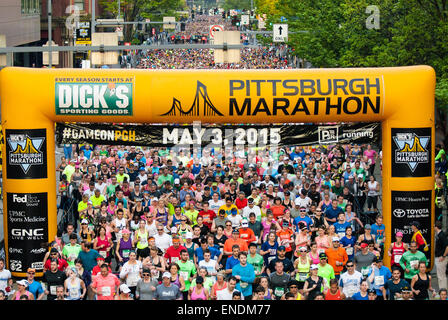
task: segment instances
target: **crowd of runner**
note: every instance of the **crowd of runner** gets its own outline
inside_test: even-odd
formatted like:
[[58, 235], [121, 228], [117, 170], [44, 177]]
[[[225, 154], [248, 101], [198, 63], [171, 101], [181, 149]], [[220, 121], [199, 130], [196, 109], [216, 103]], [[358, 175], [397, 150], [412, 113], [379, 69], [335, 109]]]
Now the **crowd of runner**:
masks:
[[[60, 172], [59, 193], [59, 208], [64, 216], [73, 215], [72, 219], [57, 236], [44, 260], [44, 275], [41, 281], [34, 280], [35, 269], [27, 269], [27, 278], [16, 282], [18, 290], [12, 290], [12, 280], [0, 260], [0, 295], [15, 299], [77, 300], [81, 299], [200, 300], [228, 300], [232, 299], [277, 300], [351, 299], [356, 300], [389, 299], [426, 299], [436, 294], [426, 273], [427, 261], [424, 251], [425, 243], [415, 222], [413, 241], [409, 244], [402, 243], [403, 234], [397, 233], [389, 252], [383, 252], [385, 226], [377, 206], [381, 188], [373, 173], [380, 171], [381, 156], [369, 145], [338, 145], [325, 148], [298, 147], [284, 148], [275, 154], [244, 152], [224, 153], [221, 149], [204, 150], [190, 154], [188, 150], [175, 151], [170, 149], [127, 146], [93, 146], [87, 145], [65, 145], [65, 155], [56, 169]], [[383, 265], [384, 254], [391, 256], [392, 269]], [[443, 298], [446, 292], [442, 290], [439, 295]]]

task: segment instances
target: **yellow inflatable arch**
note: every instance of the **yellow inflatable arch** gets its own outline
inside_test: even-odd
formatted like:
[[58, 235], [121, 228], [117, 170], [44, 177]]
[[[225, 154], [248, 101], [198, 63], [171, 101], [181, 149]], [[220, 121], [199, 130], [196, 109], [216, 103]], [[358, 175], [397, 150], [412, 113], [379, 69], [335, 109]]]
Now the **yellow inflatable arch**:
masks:
[[[385, 227], [385, 245], [386, 251], [398, 230], [410, 238], [410, 221], [419, 220], [423, 234], [430, 247], [426, 253], [433, 264], [434, 184], [434, 106], [435, 74], [433, 68], [426, 66], [388, 68], [277, 70], [106, 70], [5, 68], [0, 73], [0, 86], [3, 144], [3, 196], [5, 247], [8, 267], [15, 276], [25, 276], [28, 267], [36, 267], [39, 275], [45, 250], [40, 250], [40, 243], [54, 240], [57, 228], [56, 218], [55, 122], [80, 122], [189, 123], [200, 121], [204, 123], [263, 123], [382, 122], [382, 209]], [[385, 265], [390, 264], [389, 257], [385, 254]]]

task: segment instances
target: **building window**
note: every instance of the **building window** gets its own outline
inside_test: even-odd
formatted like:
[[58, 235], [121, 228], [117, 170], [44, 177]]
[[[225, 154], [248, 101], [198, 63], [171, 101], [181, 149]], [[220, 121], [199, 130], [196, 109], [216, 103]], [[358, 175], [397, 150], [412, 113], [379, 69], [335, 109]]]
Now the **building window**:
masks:
[[74, 5], [78, 6], [78, 8], [80, 11], [84, 11], [84, 0], [74, 0]]
[[25, 15], [33, 15], [40, 14], [40, 1], [38, 0], [21, 0], [21, 13]]

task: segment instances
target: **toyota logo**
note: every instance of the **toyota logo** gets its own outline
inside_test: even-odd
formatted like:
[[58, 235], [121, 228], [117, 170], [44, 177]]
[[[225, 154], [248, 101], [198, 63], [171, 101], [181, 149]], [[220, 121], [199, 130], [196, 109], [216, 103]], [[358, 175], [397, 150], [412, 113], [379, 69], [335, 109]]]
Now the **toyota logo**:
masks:
[[393, 211], [393, 215], [398, 218], [400, 218], [404, 217], [406, 213], [405, 210], [401, 209], [396, 209]]

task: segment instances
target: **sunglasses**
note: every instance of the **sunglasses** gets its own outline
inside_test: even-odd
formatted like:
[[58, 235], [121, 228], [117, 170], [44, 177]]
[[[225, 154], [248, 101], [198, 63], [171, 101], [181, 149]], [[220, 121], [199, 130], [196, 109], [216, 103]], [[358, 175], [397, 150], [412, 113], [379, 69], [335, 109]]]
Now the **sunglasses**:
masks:
[[150, 276], [150, 274], [148, 273], [144, 273], [143, 276]]
[[157, 229], [157, 231], [163, 231], [163, 229]]
[[33, 275], [36, 273], [34, 272], [28, 272], [28, 274]]
[[298, 287], [294, 285], [295, 286], [290, 286], [290, 288], [298, 288]]
[[354, 265], [345, 265], [348, 267], [354, 267]]

